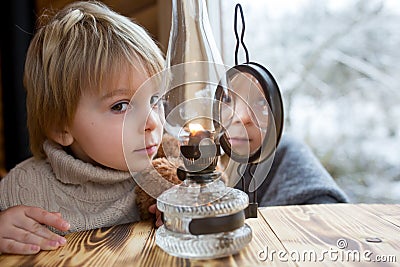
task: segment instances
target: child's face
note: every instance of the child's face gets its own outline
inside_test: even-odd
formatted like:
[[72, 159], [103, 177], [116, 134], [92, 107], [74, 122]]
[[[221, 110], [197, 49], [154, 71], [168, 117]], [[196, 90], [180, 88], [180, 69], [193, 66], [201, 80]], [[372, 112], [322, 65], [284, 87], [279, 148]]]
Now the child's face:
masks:
[[247, 74], [239, 74], [232, 79], [231, 84], [236, 94], [234, 98], [235, 102], [235, 113], [231, 125], [227, 128], [227, 132], [231, 145], [233, 151], [241, 155], [248, 155], [254, 153], [262, 144], [265, 137], [268, 121], [268, 106], [262, 89], [259, 83], [253, 79]]
[[[148, 77], [145, 73], [132, 68], [127, 68], [119, 73], [111, 87], [106, 92], [100, 93], [87, 93], [82, 95], [77, 107], [76, 114], [72, 125], [69, 129], [74, 140], [71, 146], [72, 151], [77, 158], [95, 165], [100, 165], [115, 169], [127, 171], [128, 169], [125, 160], [124, 153], [124, 149], [128, 151], [130, 159], [137, 170], [141, 170], [148, 166], [156, 153], [161, 140], [162, 130], [162, 126], [157, 112], [151, 105], [155, 99], [155, 95], [159, 95], [153, 90], [143, 90], [137, 91], [142, 84]], [[129, 122], [129, 130], [123, 128], [125, 114], [129, 112], [132, 113], [134, 120]], [[140, 94], [139, 101], [134, 101], [130, 103], [131, 98], [136, 93]], [[124, 146], [122, 138], [124, 132]]]

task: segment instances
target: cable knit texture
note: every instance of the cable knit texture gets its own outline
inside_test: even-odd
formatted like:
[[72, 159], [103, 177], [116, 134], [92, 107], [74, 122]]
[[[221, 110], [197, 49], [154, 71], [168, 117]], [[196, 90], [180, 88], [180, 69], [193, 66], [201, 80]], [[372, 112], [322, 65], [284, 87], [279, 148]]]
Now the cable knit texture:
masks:
[[5, 177], [0, 182], [0, 210], [17, 205], [24, 205], [40, 207], [51, 212], [61, 212], [62, 216], [71, 224], [70, 232], [86, 230], [137, 221], [140, 219], [135, 200], [135, 194], [134, 189], [136, 185], [130, 173], [116, 170], [102, 168], [79, 160], [66, 153], [59, 145], [46, 141], [44, 145], [44, 149], [48, 157], [46, 160], [38, 160], [34, 158], [30, 158], [19, 164]]

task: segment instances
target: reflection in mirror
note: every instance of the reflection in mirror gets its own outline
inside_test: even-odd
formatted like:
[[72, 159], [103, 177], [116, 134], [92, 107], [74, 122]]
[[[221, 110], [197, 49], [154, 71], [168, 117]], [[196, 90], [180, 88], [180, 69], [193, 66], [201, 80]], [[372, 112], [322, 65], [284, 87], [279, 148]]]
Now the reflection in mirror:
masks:
[[238, 72], [231, 78], [230, 85], [232, 90], [235, 103], [234, 117], [230, 126], [226, 129], [229, 143], [230, 143], [232, 152], [240, 156], [250, 156], [259, 150], [263, 143], [267, 132], [269, 119], [269, 105], [259, 81], [250, 74], [248, 73]]
[[[240, 179], [245, 176], [245, 172], [251, 171], [250, 175], [254, 178], [249, 180], [246, 188], [246, 192], [253, 192], [264, 180], [272, 164], [277, 143], [281, 134], [282, 126], [282, 103], [278, 87], [268, 71], [254, 64], [254, 66], [242, 65], [236, 66], [228, 71], [229, 83], [232, 99], [235, 105], [228, 106], [234, 108], [234, 115], [230, 125], [226, 127], [226, 131], [221, 140], [221, 146], [226, 154], [220, 158], [219, 168], [224, 171], [229, 186], [235, 186]], [[276, 128], [275, 119], [278, 119], [278, 124], [279, 128]]]

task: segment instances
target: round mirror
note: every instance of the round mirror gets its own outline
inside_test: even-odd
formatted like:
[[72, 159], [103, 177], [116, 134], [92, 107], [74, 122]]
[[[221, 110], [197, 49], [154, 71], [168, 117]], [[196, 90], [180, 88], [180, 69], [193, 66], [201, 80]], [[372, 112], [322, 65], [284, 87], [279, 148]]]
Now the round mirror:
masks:
[[279, 142], [282, 133], [283, 123], [283, 109], [282, 98], [277, 84], [270, 72], [262, 66], [256, 63], [248, 63], [232, 67], [227, 73], [227, 75], [235, 104], [234, 109], [234, 116], [231, 123], [226, 129], [225, 133], [220, 140], [221, 146], [226, 154], [233, 160], [240, 163], [258, 163], [270, 157], [274, 152]]

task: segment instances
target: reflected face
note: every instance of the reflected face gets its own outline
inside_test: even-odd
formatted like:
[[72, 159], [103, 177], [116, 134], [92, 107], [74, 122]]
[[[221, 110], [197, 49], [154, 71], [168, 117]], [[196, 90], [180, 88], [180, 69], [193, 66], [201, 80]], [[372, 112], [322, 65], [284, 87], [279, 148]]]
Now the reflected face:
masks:
[[[132, 97], [147, 78], [146, 74], [133, 68], [128, 67], [123, 69], [113, 81], [106, 91], [101, 93], [89, 92], [85, 92], [81, 97], [72, 126], [70, 128], [70, 132], [74, 140], [70, 147], [76, 157], [86, 162], [119, 170], [127, 171], [128, 169], [124, 155], [124, 149], [128, 149], [136, 168], [140, 170], [150, 165], [150, 160], [156, 153], [161, 140], [162, 126], [157, 111], [152, 107], [152, 103], [156, 100], [157, 93], [150, 91], [142, 92], [140, 101], [131, 102]], [[123, 130], [124, 118], [127, 113], [133, 114], [135, 119], [129, 124], [130, 130], [124, 132], [127, 141], [123, 147]]]
[[268, 124], [269, 107], [261, 86], [257, 80], [249, 74], [245, 73], [237, 73], [230, 82], [234, 92], [235, 108], [235, 113], [231, 125], [227, 128], [227, 132], [233, 152], [234, 152], [240, 155], [250, 155], [257, 151], [262, 144], [265, 137]]

